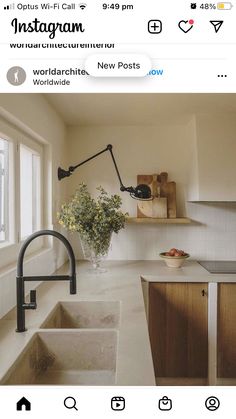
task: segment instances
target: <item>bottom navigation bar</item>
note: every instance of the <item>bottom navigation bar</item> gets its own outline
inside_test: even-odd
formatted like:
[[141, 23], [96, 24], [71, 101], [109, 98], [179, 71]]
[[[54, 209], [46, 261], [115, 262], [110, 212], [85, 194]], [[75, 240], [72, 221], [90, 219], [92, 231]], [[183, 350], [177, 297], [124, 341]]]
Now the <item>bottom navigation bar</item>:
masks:
[[218, 418], [222, 418], [233, 419], [235, 415], [234, 411], [235, 409], [234, 403], [235, 391], [234, 387], [136, 387], [65, 387], [39, 386], [29, 387], [1, 386], [0, 391], [1, 406], [0, 409], [2, 417], [20, 418], [27, 413], [27, 417], [42, 418], [42, 415], [49, 417], [53, 415], [59, 419], [65, 417], [65, 414], [86, 419], [93, 417], [100, 418], [127, 417], [144, 418], [142, 417], [155, 418], [163, 417], [178, 418], [190, 418], [195, 419], [213, 417], [215, 412]]

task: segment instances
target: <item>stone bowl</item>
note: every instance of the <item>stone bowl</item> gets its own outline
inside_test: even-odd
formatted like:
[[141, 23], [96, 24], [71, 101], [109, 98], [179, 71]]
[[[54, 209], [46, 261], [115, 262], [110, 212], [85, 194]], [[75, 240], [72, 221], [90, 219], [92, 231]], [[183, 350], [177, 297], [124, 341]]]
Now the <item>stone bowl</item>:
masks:
[[184, 256], [166, 256], [165, 253], [167, 252], [163, 252], [159, 254], [161, 258], [163, 258], [167, 266], [171, 268], [178, 268], [182, 267], [182, 266], [187, 258], [191, 257], [190, 256], [189, 254], [185, 254]]

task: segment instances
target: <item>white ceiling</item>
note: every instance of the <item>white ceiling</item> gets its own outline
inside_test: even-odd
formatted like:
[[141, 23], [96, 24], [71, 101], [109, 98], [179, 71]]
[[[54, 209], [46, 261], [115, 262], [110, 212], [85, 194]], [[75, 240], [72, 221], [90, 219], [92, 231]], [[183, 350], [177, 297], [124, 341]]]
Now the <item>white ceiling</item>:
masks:
[[201, 112], [215, 112], [219, 113], [226, 112], [236, 112], [236, 94], [47, 94], [44, 95], [49, 102], [55, 109], [67, 125], [155, 125], [159, 122], [165, 122], [185, 119], [194, 113]]

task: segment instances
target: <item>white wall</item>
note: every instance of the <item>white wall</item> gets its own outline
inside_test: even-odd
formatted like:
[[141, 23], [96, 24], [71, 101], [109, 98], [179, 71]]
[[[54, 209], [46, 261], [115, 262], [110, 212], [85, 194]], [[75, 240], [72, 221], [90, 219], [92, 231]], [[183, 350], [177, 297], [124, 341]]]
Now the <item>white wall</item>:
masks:
[[[236, 259], [236, 203], [202, 204], [186, 203], [187, 186], [190, 169], [197, 162], [193, 160], [193, 155], [196, 151], [196, 129], [195, 116], [178, 124], [170, 121], [168, 125], [146, 126], [99, 126], [69, 127], [68, 132], [68, 142], [69, 158], [67, 166], [75, 164], [88, 157], [103, 148], [109, 143], [113, 144], [116, 158], [125, 185], [136, 185], [136, 177], [138, 173], [149, 174], [167, 170], [169, 174], [169, 179], [177, 182], [177, 211], [179, 216], [187, 216], [196, 221], [191, 225], [154, 225], [127, 225], [126, 229], [113, 238], [112, 249], [109, 255], [109, 259], [157, 259], [159, 253], [172, 247], [177, 247], [189, 252], [194, 259]], [[78, 184], [83, 181], [88, 185], [93, 192], [96, 186], [101, 185], [111, 192], [119, 192], [118, 183], [111, 160], [108, 154], [104, 154], [93, 161], [80, 168], [69, 178], [64, 180], [68, 191], [68, 196], [73, 194]], [[136, 202], [125, 193], [121, 193], [124, 203], [123, 208], [132, 216], [136, 216]], [[78, 258], [82, 256], [77, 235], [73, 235], [71, 239]], [[212, 116], [208, 122], [213, 124], [217, 117]]]
[[192, 166], [191, 169], [188, 195], [189, 201], [236, 201], [236, 187], [235, 183], [236, 171], [235, 159], [236, 151], [236, 143], [235, 139], [236, 133], [236, 123], [235, 114], [231, 112], [214, 114], [197, 114], [195, 119], [196, 129], [196, 137], [193, 146]]
[[[169, 180], [176, 180], [178, 189], [178, 214], [185, 214], [185, 186], [187, 181], [188, 169], [188, 161], [190, 150], [192, 133], [192, 126], [189, 121], [183, 124], [148, 126], [119, 126], [85, 127], [78, 128], [72, 127], [68, 129], [68, 154], [69, 160], [68, 164], [75, 164], [98, 151], [104, 148], [110, 143], [114, 146], [113, 151], [116, 158], [123, 182], [127, 186], [135, 186], [137, 183], [137, 174], [146, 174], [159, 173], [166, 170], [169, 174]], [[101, 184], [107, 189], [112, 192], [119, 192], [119, 184], [111, 158], [107, 152], [78, 169], [70, 178], [64, 180], [68, 186], [69, 193], [72, 194], [78, 183], [84, 181], [93, 190]], [[124, 203], [124, 207], [132, 216], [136, 216], [136, 201], [131, 199], [127, 193], [121, 193]]]
[[[57, 228], [55, 215], [65, 197], [65, 185], [60, 185], [56, 176], [58, 164], [63, 165], [65, 161], [66, 154], [65, 137], [65, 126], [61, 119], [41, 94], [0, 94], [0, 112], [1, 116], [0, 123], [0, 132], [4, 130], [5, 122], [14, 126], [16, 131], [25, 133], [43, 144], [46, 158], [44, 167], [45, 181], [44, 189], [47, 196], [47, 206], [44, 205], [45, 211], [44, 218], [45, 222], [43, 228]], [[40, 255], [35, 255], [26, 262], [25, 267], [25, 273], [34, 275], [39, 274], [43, 275], [50, 274], [65, 262], [66, 255], [63, 248], [55, 240], [54, 247], [47, 250]], [[0, 317], [16, 304], [15, 287], [15, 262], [0, 272]], [[28, 285], [27, 289], [34, 288], [34, 283]], [[0, 258], [3, 255], [0, 248]]]

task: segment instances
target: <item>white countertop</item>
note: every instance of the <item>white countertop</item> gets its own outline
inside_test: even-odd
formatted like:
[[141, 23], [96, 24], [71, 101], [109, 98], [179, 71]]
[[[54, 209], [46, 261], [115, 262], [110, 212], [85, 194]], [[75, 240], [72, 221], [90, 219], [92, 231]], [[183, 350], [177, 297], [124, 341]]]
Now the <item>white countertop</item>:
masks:
[[[13, 310], [0, 321], [0, 381], [27, 344], [34, 333], [38, 331], [40, 326], [58, 301], [121, 301], [121, 319], [119, 329], [117, 368], [117, 380], [116, 385], [155, 385], [155, 380], [149, 338], [142, 291], [141, 278], [147, 281], [156, 282], [160, 281], [171, 282], [236, 282], [236, 275], [209, 274], [206, 270], [194, 261], [189, 260], [181, 269], [171, 269], [166, 267], [164, 261], [106, 261], [107, 272], [99, 275], [90, 274], [88, 262], [77, 262], [77, 295], [69, 295], [69, 282], [44, 282], [37, 289], [37, 310], [26, 310], [26, 326], [28, 330], [23, 333], [15, 333], [16, 321], [15, 309]], [[66, 265], [56, 273], [62, 274], [67, 272], [68, 267]]]
[[[168, 268], [163, 261], [151, 262], [153, 261], [144, 262], [144, 268], [145, 272], [141, 273], [141, 278], [149, 282], [161, 282], [159, 281], [168, 282], [209, 282], [213, 283], [222, 282], [236, 282], [236, 274], [214, 274], [210, 273], [198, 263], [195, 261], [190, 260], [186, 261], [182, 268]], [[145, 266], [146, 263], [150, 264], [150, 268]], [[157, 272], [153, 273], [154, 269]]]

